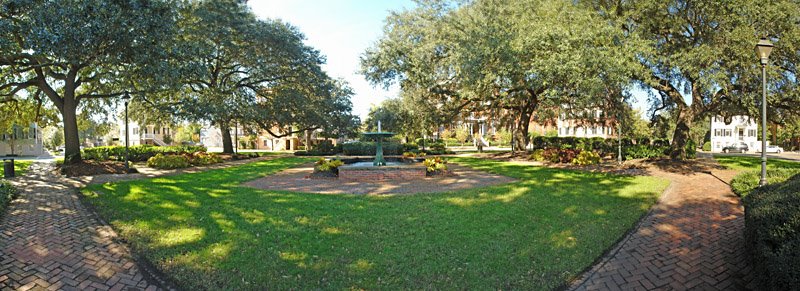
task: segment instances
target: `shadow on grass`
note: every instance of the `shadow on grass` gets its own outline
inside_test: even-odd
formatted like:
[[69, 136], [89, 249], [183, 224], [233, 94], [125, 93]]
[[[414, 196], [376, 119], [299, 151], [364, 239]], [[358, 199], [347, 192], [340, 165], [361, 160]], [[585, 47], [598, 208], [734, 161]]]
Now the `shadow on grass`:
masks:
[[299, 158], [284, 158], [200, 173], [121, 183], [90, 186], [84, 194], [135, 248], [185, 289], [229, 289], [388, 288], [430, 289], [443, 287], [465, 289], [549, 289], [559, 286], [582, 270], [631, 227], [656, 199], [666, 186], [666, 181], [648, 177], [631, 177], [544, 168], [466, 158], [454, 158], [453, 161], [482, 170], [517, 178], [521, 182], [448, 193], [390, 196], [325, 195], [259, 190], [237, 185], [307, 161]]

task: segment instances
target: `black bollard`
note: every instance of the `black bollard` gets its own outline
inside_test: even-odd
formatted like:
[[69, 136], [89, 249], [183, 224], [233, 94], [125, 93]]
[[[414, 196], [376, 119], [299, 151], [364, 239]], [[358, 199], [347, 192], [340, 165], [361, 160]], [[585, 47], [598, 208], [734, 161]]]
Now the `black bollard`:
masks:
[[14, 164], [14, 159], [3, 159], [4, 163], [4, 177], [7, 178], [11, 178], [15, 177]]

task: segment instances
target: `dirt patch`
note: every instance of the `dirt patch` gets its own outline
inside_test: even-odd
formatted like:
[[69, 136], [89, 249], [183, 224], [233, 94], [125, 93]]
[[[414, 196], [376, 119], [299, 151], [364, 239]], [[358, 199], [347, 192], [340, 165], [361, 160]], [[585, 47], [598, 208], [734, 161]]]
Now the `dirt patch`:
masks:
[[310, 193], [333, 194], [367, 194], [372, 195], [395, 194], [405, 194], [447, 192], [508, 183], [518, 181], [512, 178], [489, 173], [454, 164], [449, 164], [449, 174], [440, 175], [413, 180], [391, 180], [370, 182], [342, 180], [334, 178], [320, 179], [312, 179], [308, 177], [313, 170], [313, 164], [307, 164], [302, 166], [285, 170], [279, 173], [246, 183], [243, 185], [266, 190], [279, 190]]
[[[68, 177], [86, 176], [90, 176], [106, 174], [122, 174], [126, 173], [125, 163], [117, 161], [102, 161], [84, 160], [78, 163], [60, 166], [58, 170], [60, 173]], [[136, 173], [135, 169], [131, 167], [131, 173]]]

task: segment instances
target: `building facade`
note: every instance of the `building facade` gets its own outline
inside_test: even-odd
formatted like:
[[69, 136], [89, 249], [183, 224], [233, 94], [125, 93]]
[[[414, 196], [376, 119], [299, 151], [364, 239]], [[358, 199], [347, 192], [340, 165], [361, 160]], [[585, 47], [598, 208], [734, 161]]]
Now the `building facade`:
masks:
[[609, 117], [604, 114], [603, 110], [599, 109], [592, 109], [581, 113], [576, 116], [571, 116], [564, 112], [560, 113], [556, 122], [556, 125], [559, 137], [575, 137], [594, 138], [592, 137], [609, 138], [616, 137], [616, 124], [615, 119]]
[[722, 116], [715, 116], [711, 119], [710, 140], [712, 152], [722, 152], [724, 147], [740, 143], [744, 143], [748, 145], [749, 151], [753, 152], [761, 150], [761, 143], [758, 137], [758, 126], [755, 120], [748, 116], [732, 116], [728, 123]]
[[[171, 144], [174, 139], [174, 133], [171, 127], [167, 126], [146, 125], [142, 126], [135, 122], [129, 122], [128, 128], [130, 140], [129, 146], [140, 145], [151, 145], [166, 146]], [[125, 133], [125, 127], [124, 123], [119, 126], [119, 140], [121, 145], [125, 145], [126, 134]]]
[[27, 127], [15, 126], [11, 132], [0, 135], [0, 156], [7, 156], [11, 155], [22, 156], [38, 156], [46, 154], [43, 141], [41, 129], [33, 122], [31, 125]]

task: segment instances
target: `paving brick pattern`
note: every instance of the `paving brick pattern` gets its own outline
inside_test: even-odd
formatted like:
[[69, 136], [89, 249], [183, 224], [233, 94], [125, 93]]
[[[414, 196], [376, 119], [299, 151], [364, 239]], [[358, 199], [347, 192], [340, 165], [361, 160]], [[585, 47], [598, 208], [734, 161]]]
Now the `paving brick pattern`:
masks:
[[128, 249], [123, 245], [115, 241], [115, 232], [108, 226], [101, 223], [80, 202], [72, 181], [52, 174], [52, 165], [34, 162], [27, 177], [16, 178], [12, 182], [20, 191], [20, 198], [12, 202], [6, 213], [0, 220], [0, 290], [158, 290], [158, 286], [148, 282], [131, 258]]
[[739, 200], [731, 191], [727, 183], [735, 173], [717, 168], [704, 172], [683, 173], [667, 172], [654, 168], [652, 174], [670, 179], [672, 183], [659, 202], [650, 213], [628, 236], [599, 263], [577, 280], [567, 289], [574, 290], [739, 290], [755, 289], [751, 284], [750, 270], [744, 248], [744, 225], [743, 208]]

